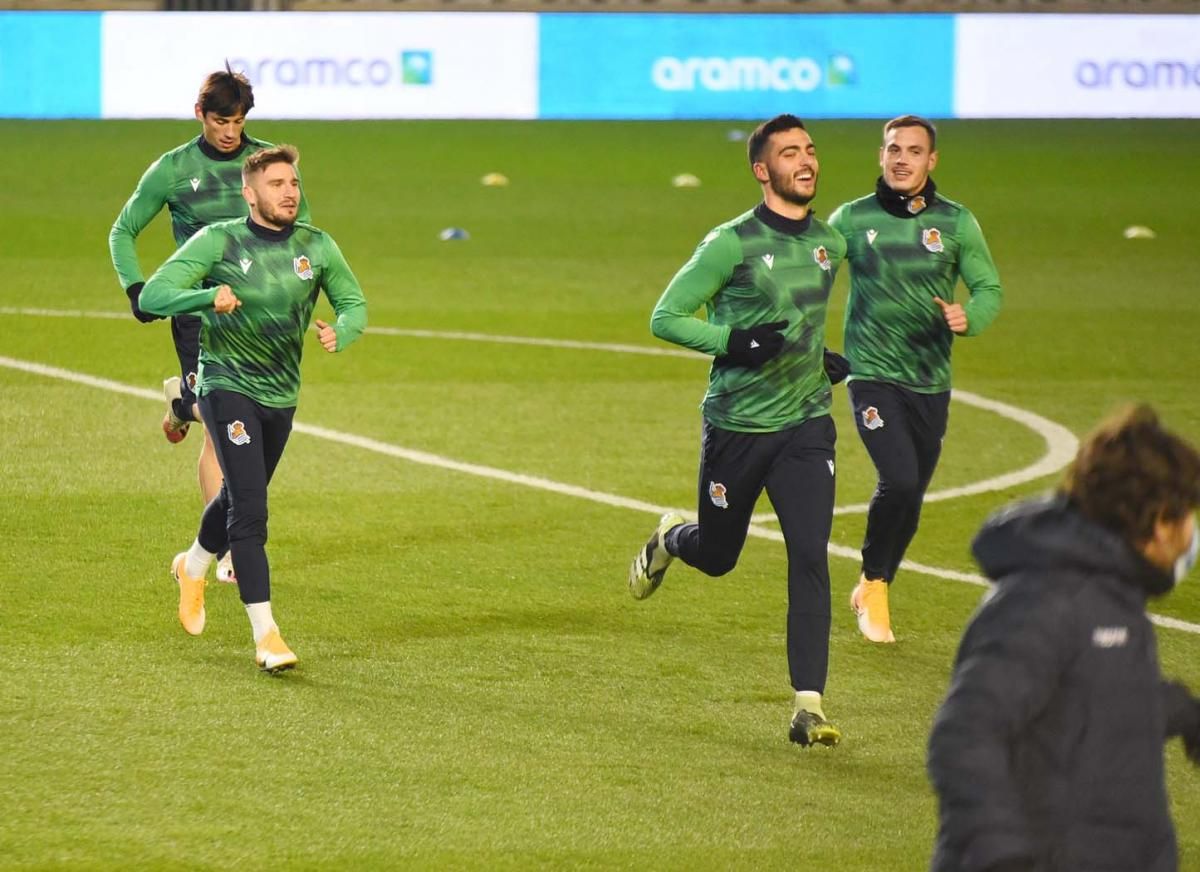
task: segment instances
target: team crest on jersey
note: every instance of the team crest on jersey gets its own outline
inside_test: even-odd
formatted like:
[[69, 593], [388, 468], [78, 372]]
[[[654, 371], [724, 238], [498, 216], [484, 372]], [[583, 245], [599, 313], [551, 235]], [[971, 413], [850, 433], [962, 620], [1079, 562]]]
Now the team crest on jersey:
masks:
[[910, 214], [915, 214], [924, 210], [927, 205], [925, 198], [921, 195], [918, 195], [911, 198], [908, 202], [907, 209]]
[[185, 382], [188, 390], [194, 393], [197, 383], [197, 374], [194, 372], [188, 372], [185, 378]]
[[942, 241], [940, 230], [936, 228], [929, 228], [922, 231], [922, 244], [928, 251], [936, 253], [944, 251], [944, 245]]
[[310, 262], [306, 255], [300, 255], [294, 259], [294, 270], [297, 276], [303, 280], [308, 280], [313, 278], [314, 273]]
[[831, 270], [832, 264], [825, 246], [819, 246], [812, 251], [815, 262], [819, 265], [822, 270], [827, 271]]
[[230, 441], [236, 445], [245, 445], [250, 443], [251, 437], [246, 431], [244, 423], [239, 420], [234, 420], [227, 425], [227, 434]]
[[875, 430], [883, 428], [885, 424], [884, 419], [881, 417], [877, 408], [872, 405], [862, 411], [861, 415], [864, 427], [869, 430]]
[[718, 508], [727, 509], [729, 505], [727, 498], [727, 490], [724, 484], [710, 481], [708, 491], [711, 502]]

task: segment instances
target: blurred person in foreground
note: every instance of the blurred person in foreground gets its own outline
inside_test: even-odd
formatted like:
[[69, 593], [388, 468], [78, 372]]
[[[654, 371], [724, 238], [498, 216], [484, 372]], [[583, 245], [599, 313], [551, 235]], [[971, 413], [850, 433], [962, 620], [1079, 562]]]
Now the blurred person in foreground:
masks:
[[939, 800], [940, 826], [931, 868], [936, 872], [1131, 872], [1172, 872], [1177, 869], [1177, 849], [1165, 785], [1163, 742], [1179, 735], [1192, 762], [1200, 765], [1200, 702], [1182, 685], [1161, 677], [1153, 627], [1146, 613], [1147, 599], [1169, 593], [1194, 566], [1200, 544], [1195, 512], [1200, 503], [1200, 453], [1163, 427], [1153, 409], [1141, 404], [1115, 413], [1084, 440], [1057, 493], [1008, 506], [987, 521], [973, 543], [974, 556], [995, 584], [967, 628], [958, 652], [949, 692], [935, 718], [929, 744], [928, 771]]
[[318, 343], [328, 352], [342, 352], [366, 328], [366, 304], [360, 285], [331, 236], [297, 218], [301, 200], [296, 149], [283, 145], [255, 152], [247, 158], [241, 170], [250, 217], [211, 224], [190, 238], [147, 282], [141, 293], [141, 308], [152, 314], [200, 313], [202, 321], [197, 392], [202, 420], [212, 438], [225, 480], [203, 512], [195, 542], [173, 560], [171, 570], [179, 589], [179, 620], [188, 634], [199, 635], [205, 626], [204, 594], [207, 571], [217, 554], [227, 548], [232, 552], [240, 595], [252, 627], [258, 667], [271, 673], [296, 666], [297, 658], [282, 639], [272, 613], [270, 576], [266, 552], [268, 508], [267, 490], [290, 434], [299, 394], [303, 343], [319, 292], [324, 292], [338, 317], [333, 325], [316, 319]]

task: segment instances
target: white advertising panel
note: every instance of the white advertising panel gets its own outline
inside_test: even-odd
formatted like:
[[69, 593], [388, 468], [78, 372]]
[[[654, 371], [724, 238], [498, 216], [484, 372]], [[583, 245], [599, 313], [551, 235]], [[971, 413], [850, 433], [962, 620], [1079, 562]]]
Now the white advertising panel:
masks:
[[538, 110], [538, 22], [535, 14], [351, 13], [106, 13], [102, 26], [102, 118], [170, 118], [190, 116], [203, 77], [229, 63], [249, 76], [255, 92], [254, 118], [535, 118]]
[[1200, 117], [1200, 16], [1170, 15], [956, 15], [955, 114], [959, 117]]

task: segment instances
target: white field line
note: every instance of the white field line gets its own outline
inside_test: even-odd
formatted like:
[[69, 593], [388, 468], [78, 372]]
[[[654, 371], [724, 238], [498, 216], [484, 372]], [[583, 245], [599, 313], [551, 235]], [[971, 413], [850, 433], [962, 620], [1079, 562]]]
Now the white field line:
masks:
[[[433, 454], [327, 428], [295, 422], [295, 432], [419, 464], [587, 500], [600, 504], [658, 515], [665, 513], [670, 508], [633, 499], [483, 465], [463, 462]], [[52, 378], [125, 395], [162, 402], [162, 393], [52, 366], [0, 356], [0, 366], [44, 377]], [[934, 567], [907, 560], [900, 565], [906, 570], [942, 579], [987, 586], [987, 580], [980, 575]], [[1200, 625], [1174, 618], [1151, 614], [1150, 619], [1160, 626], [1200, 635]], [[782, 532], [752, 524], [748, 533], [759, 538], [783, 542]], [[857, 550], [830, 543], [828, 549], [831, 555], [852, 560], [861, 559]]]

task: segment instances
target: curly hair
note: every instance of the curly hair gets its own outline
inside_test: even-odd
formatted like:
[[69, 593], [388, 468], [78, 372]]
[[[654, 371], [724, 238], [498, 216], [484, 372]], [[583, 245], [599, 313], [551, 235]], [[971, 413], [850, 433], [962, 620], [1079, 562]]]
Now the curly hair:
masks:
[[1200, 507], [1200, 455], [1194, 447], [1163, 427], [1155, 411], [1148, 405], [1138, 404], [1121, 408], [1104, 421], [1083, 441], [1060, 486], [1060, 490], [1082, 514], [1117, 533], [1135, 546], [1150, 541], [1158, 520], [1177, 521]]

